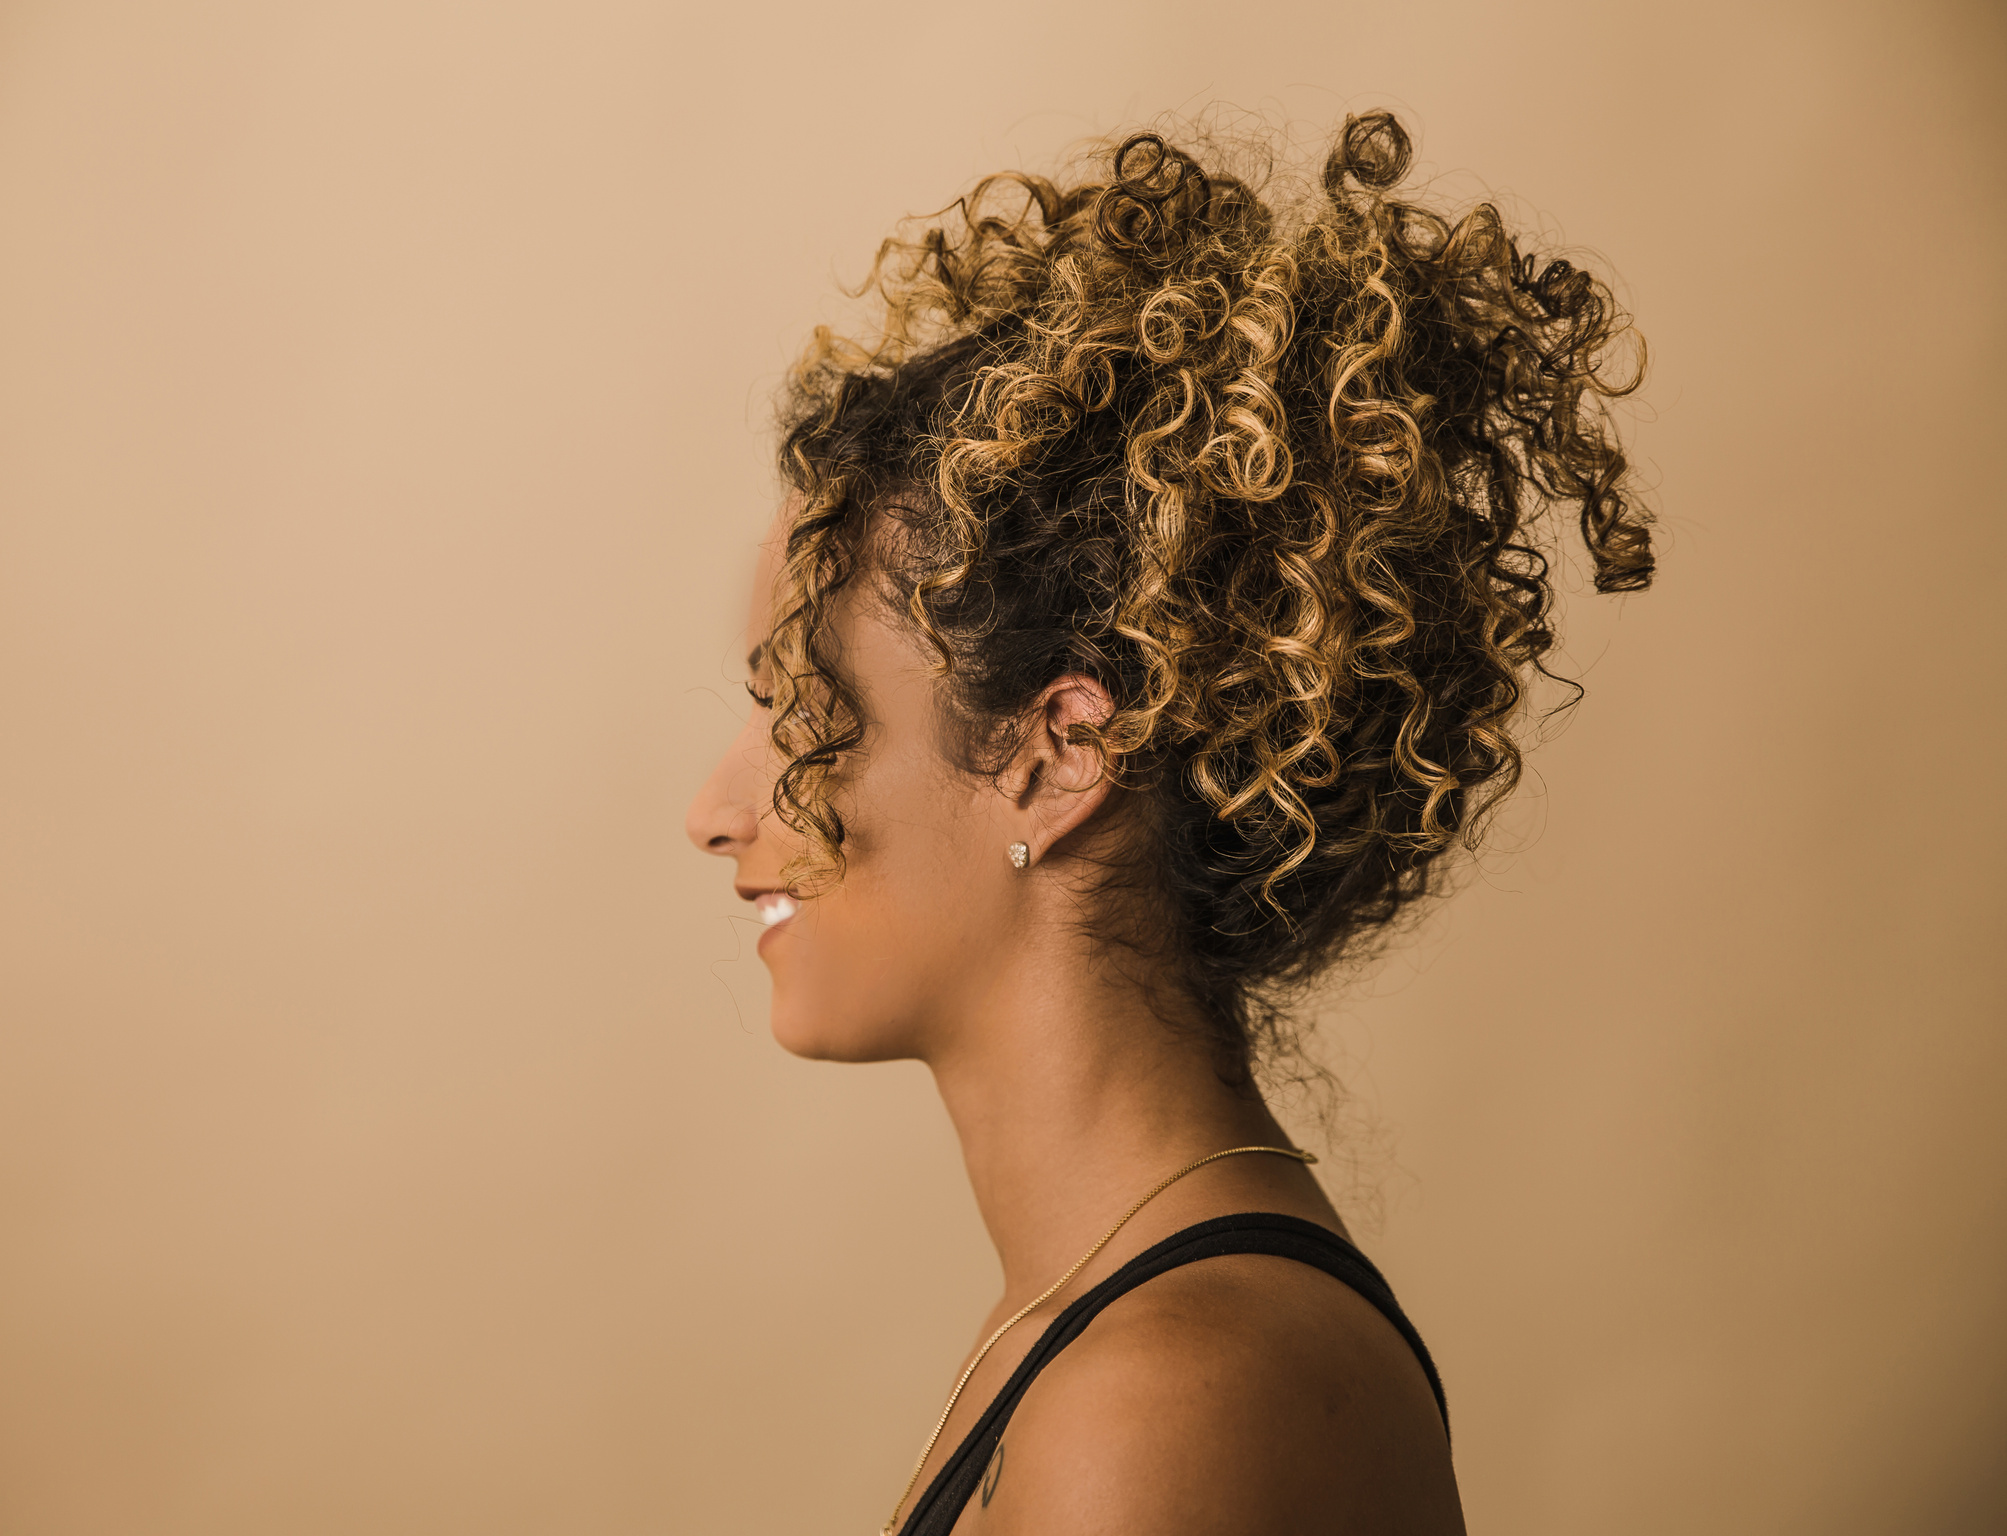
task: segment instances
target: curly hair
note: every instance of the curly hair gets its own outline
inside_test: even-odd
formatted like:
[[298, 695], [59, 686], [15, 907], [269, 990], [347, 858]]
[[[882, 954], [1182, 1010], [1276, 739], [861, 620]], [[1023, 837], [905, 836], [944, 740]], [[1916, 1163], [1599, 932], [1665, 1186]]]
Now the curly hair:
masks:
[[1390, 195], [1410, 165], [1409, 137], [1390, 113], [1348, 117], [1323, 166], [1321, 191], [1278, 209], [1249, 184], [1148, 131], [1097, 152], [1070, 184], [1018, 172], [990, 177], [923, 229], [885, 242], [865, 288], [878, 300], [876, 333], [861, 341], [818, 330], [783, 399], [781, 465], [796, 493], [769, 644], [779, 815], [808, 840], [803, 872], [840, 878], [844, 829], [831, 778], [863, 739], [859, 701], [827, 638], [836, 595], [867, 571], [933, 649], [974, 769], [1000, 761], [1012, 722], [1048, 684], [1070, 673], [1095, 677], [1115, 704], [1100, 725], [1076, 727], [1141, 813], [1131, 866], [1154, 901], [1146, 927], [1229, 1062], [1244, 1070], [1287, 1043], [1285, 1003], [1297, 988], [1367, 941], [1430, 889], [1446, 849], [1472, 840], [1521, 772], [1512, 721], [1552, 645], [1552, 582], [1535, 528], [1548, 508], [1572, 507], [1601, 592], [1642, 590], [1653, 575], [1650, 535], [1603, 403], [1637, 386], [1605, 375], [1631, 332], [1605, 284], [1567, 262], [1526, 256], [1489, 203], [1453, 219]]

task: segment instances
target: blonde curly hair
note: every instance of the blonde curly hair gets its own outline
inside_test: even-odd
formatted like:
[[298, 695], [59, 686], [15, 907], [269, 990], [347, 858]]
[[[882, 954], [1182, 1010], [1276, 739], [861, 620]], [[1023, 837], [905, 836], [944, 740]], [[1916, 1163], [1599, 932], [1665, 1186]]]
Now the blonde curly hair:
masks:
[[1348, 117], [1323, 166], [1322, 194], [1282, 208], [1153, 132], [1099, 152], [1069, 183], [1018, 173], [988, 177], [937, 221], [883, 245], [868, 286], [880, 303], [875, 335], [859, 341], [818, 330], [783, 399], [781, 464], [797, 494], [768, 644], [779, 815], [808, 839], [799, 879], [840, 878], [844, 830], [831, 779], [862, 739], [858, 701], [827, 640], [836, 595], [867, 574], [934, 648], [972, 770], [994, 765], [1011, 744], [1010, 724], [1048, 683], [1073, 672], [1098, 678], [1115, 703], [1099, 727], [1083, 727], [1137, 815], [1128, 886], [1146, 897], [1120, 937], [1158, 952], [1239, 1070], [1286, 1043], [1286, 997], [1426, 893], [1443, 852], [1476, 832], [1521, 771], [1511, 724], [1553, 641], [1548, 561], [1530, 531], [1547, 507], [1572, 507], [1600, 591], [1641, 590], [1653, 573], [1648, 527], [1602, 405], [1638, 383], [1605, 375], [1631, 333], [1605, 285], [1567, 262], [1525, 256], [1489, 203], [1453, 219], [1390, 195], [1410, 164], [1409, 137], [1389, 113]]

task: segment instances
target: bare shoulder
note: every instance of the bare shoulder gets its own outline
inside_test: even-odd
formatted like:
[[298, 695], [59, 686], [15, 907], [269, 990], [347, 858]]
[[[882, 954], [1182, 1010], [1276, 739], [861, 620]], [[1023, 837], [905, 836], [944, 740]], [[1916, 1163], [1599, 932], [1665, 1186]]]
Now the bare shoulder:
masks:
[[1308, 1531], [1398, 1536], [1456, 1536], [1463, 1528], [1444, 1428], [1425, 1376], [1402, 1337], [1364, 1298], [1319, 1270], [1282, 1258], [1248, 1255], [1205, 1260], [1154, 1279], [1114, 1303], [1036, 1380], [1014, 1415], [999, 1455], [959, 1529], [994, 1536], [1215, 1536], [1275, 1536]]

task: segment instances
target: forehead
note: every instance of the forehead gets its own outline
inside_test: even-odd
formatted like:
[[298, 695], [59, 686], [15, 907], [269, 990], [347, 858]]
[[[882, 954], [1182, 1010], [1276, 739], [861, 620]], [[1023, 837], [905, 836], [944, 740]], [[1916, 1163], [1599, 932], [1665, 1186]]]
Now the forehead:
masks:
[[[824, 653], [840, 668], [872, 719], [882, 723], [904, 716], [934, 715], [938, 701], [937, 659], [933, 648], [900, 618], [879, 574], [867, 557], [867, 565], [836, 595], [822, 639]], [[758, 672], [768, 661], [766, 644], [772, 625], [777, 589], [785, 559], [791, 506], [783, 506], [759, 547], [749, 596], [746, 638], [748, 669]]]
[[[897, 536], [898, 524], [892, 517], [873, 512], [853, 552], [858, 568], [836, 599], [832, 631], [839, 647], [861, 637], [855, 627], [869, 615], [873, 620], [884, 619], [900, 637], [907, 629], [890, 615], [891, 595], [884, 583], [883, 562], [890, 552], [884, 541]], [[801, 504], [800, 493], [791, 493], [777, 510], [757, 548], [747, 610], [746, 640], [750, 665], [757, 665], [773, 623], [775, 604], [787, 556], [788, 538]], [[915, 655], [923, 655], [930, 666], [934, 651], [916, 638]]]
[[758, 653], [770, 629], [774, 588], [784, 558], [787, 533], [791, 524], [795, 502], [791, 497], [776, 513], [757, 549], [749, 599], [746, 641], [749, 653]]

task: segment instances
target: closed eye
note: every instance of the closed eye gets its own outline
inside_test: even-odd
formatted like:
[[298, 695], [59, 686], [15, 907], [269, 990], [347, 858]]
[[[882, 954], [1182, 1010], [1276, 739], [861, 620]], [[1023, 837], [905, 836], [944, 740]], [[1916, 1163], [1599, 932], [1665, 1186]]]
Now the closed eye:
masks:
[[[763, 709], [772, 709], [774, 695], [770, 692], [761, 692], [754, 680], [748, 680], [744, 685], [749, 696], [757, 706]], [[748, 670], [757, 676], [766, 660], [767, 645], [764, 641], [754, 647], [747, 658]]]

